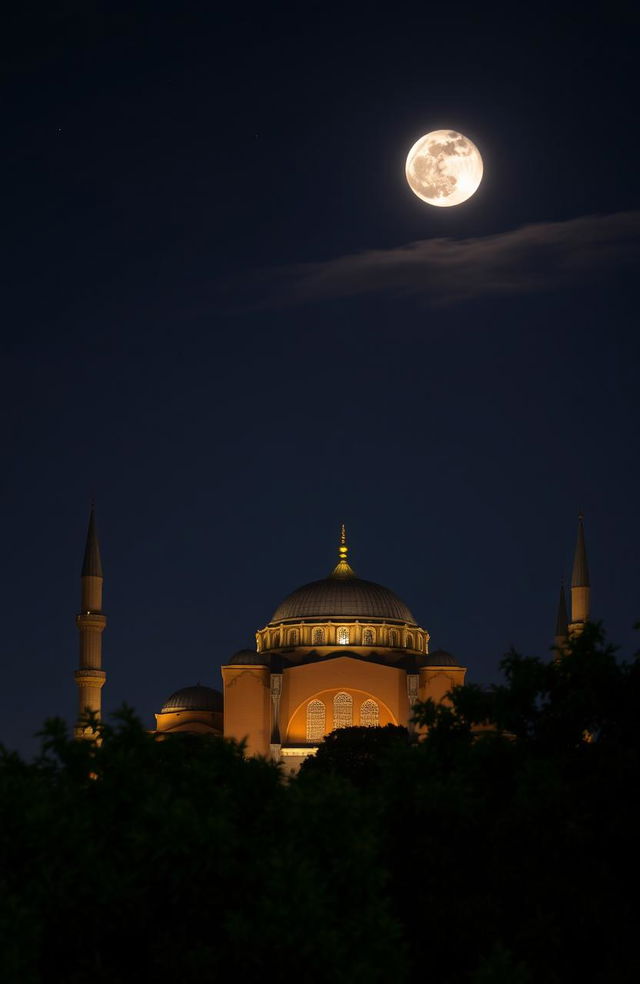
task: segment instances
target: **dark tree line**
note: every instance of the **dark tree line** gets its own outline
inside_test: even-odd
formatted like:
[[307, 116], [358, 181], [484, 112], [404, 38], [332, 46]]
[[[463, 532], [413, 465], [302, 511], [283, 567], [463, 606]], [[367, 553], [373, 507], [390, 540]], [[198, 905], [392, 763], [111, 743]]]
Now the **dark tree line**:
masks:
[[452, 692], [450, 705], [419, 704], [416, 721], [430, 730], [420, 742], [403, 728], [351, 728], [332, 733], [293, 781], [283, 782], [276, 766], [242, 756], [241, 746], [226, 740], [184, 734], [156, 742], [128, 710], [102, 729], [101, 745], [72, 741], [59, 720], [46, 724], [41, 757], [29, 763], [5, 749], [0, 757], [0, 967], [3, 981], [25, 984], [119, 982], [295, 980], [352, 982], [425, 980], [440, 984], [517, 984], [637, 981], [640, 968], [636, 938], [638, 885], [633, 873], [640, 819], [638, 801], [640, 661], [620, 662], [597, 626], [589, 626], [558, 661], [527, 659], [510, 652], [502, 662], [504, 683], [486, 690], [467, 685]]

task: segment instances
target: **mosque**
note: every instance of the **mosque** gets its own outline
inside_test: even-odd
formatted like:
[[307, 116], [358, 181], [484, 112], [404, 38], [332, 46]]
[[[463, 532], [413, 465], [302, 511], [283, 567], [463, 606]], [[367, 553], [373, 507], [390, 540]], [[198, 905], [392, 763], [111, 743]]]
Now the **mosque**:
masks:
[[[341, 527], [337, 564], [326, 578], [298, 587], [277, 606], [269, 623], [256, 632], [256, 649], [237, 651], [222, 668], [223, 691], [204, 686], [186, 687], [171, 695], [156, 715], [155, 733], [161, 736], [179, 732], [208, 733], [245, 741], [247, 754], [265, 756], [284, 765], [287, 772], [294, 772], [308, 755], [314, 754], [325, 735], [337, 728], [355, 725], [374, 726], [392, 724], [412, 728], [413, 703], [430, 698], [441, 702], [453, 686], [464, 683], [467, 670], [448, 651], [429, 649], [430, 635], [392, 590], [357, 576], [349, 562], [345, 527]], [[80, 642], [79, 668], [74, 672], [80, 704], [75, 734], [78, 739], [92, 734], [82, 721], [87, 709], [101, 715], [101, 691], [107, 676], [102, 667], [102, 636], [107, 620], [102, 608], [103, 574], [95, 515], [92, 507], [81, 574], [81, 609], [76, 618]], [[582, 519], [580, 515], [571, 586], [571, 622], [568, 618], [563, 588], [560, 595], [554, 645], [559, 652], [570, 633], [580, 632], [589, 616], [590, 586]]]

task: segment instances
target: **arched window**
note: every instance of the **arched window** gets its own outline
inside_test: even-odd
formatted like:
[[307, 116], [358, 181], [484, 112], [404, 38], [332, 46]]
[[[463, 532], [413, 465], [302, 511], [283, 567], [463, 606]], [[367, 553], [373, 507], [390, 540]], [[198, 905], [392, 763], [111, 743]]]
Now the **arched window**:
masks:
[[406, 647], [411, 649], [414, 648], [414, 643], [413, 638], [411, 634], [407, 634]]
[[317, 645], [324, 645], [324, 630], [321, 628], [314, 628], [313, 633], [312, 640], [312, 644]]
[[273, 647], [277, 647], [276, 648], [280, 646], [280, 633], [276, 632], [273, 637], [272, 642]]
[[326, 715], [325, 705], [321, 700], [316, 699], [309, 702], [307, 706], [307, 724], [306, 733], [308, 741], [319, 741], [323, 738], [325, 733]]
[[349, 632], [348, 628], [344, 627], [339, 627], [337, 633], [337, 638], [338, 644], [343, 645], [349, 644]]
[[396, 631], [391, 630], [389, 636], [389, 642], [390, 646], [398, 646], [398, 636]]
[[374, 635], [372, 629], [364, 629], [363, 633], [362, 642], [363, 646], [370, 646], [374, 645]]
[[294, 629], [289, 632], [289, 645], [294, 646], [298, 646], [298, 630]]
[[374, 727], [379, 725], [379, 706], [373, 699], [367, 699], [362, 703], [360, 713], [360, 722], [362, 726]]
[[343, 692], [339, 692], [334, 698], [334, 718], [333, 725], [334, 729], [344, 727], [350, 727], [352, 724], [352, 698], [350, 694]]

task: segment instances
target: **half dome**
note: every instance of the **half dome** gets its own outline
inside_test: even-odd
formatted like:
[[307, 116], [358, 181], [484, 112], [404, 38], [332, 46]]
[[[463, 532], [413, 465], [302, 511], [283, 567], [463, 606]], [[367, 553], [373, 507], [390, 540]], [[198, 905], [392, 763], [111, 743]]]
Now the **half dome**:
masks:
[[247, 649], [237, 650], [229, 661], [229, 665], [237, 664], [246, 665], [264, 665], [264, 656], [255, 650]]
[[437, 667], [448, 666], [459, 666], [457, 659], [450, 653], [444, 650], [440, 649], [428, 654], [420, 660], [421, 665]]
[[221, 711], [223, 707], [223, 696], [218, 690], [201, 685], [183, 688], [171, 695], [162, 707], [161, 713], [184, 711]]
[[331, 576], [325, 579], [312, 582], [297, 589], [284, 599], [273, 614], [271, 624], [295, 620], [360, 619], [370, 621], [390, 621], [413, 625], [417, 624], [409, 608], [389, 588], [353, 576], [345, 577]]

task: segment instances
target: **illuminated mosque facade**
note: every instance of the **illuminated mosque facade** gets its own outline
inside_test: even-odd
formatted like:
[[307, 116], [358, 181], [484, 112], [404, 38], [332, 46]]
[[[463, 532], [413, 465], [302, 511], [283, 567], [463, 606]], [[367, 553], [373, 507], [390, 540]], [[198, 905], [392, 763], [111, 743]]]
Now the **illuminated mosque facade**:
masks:
[[[341, 530], [337, 564], [327, 577], [297, 588], [279, 604], [268, 624], [256, 632], [256, 648], [239, 650], [222, 669], [223, 691], [200, 685], [175, 691], [156, 715], [156, 733], [161, 736], [182, 732], [207, 733], [246, 741], [246, 754], [263, 756], [282, 763], [287, 772], [294, 772], [308, 755], [314, 754], [325, 735], [338, 728], [356, 725], [372, 726], [399, 725], [412, 729], [412, 705], [429, 697], [441, 702], [452, 687], [464, 683], [467, 670], [443, 649], [430, 650], [428, 631], [417, 623], [411, 611], [390, 589], [358, 577], [349, 563], [345, 528]], [[102, 667], [102, 634], [107, 622], [102, 609], [103, 575], [95, 516], [92, 508], [81, 575], [81, 609], [76, 618], [80, 641], [79, 667], [75, 672], [80, 707], [74, 734], [80, 739], [94, 733], [82, 722], [87, 710], [101, 714], [101, 691], [107, 676]], [[564, 592], [561, 588], [555, 639], [556, 649], [560, 651], [570, 633], [579, 632], [589, 617], [590, 588], [582, 519], [580, 515], [571, 587], [571, 621], [567, 615]]]

